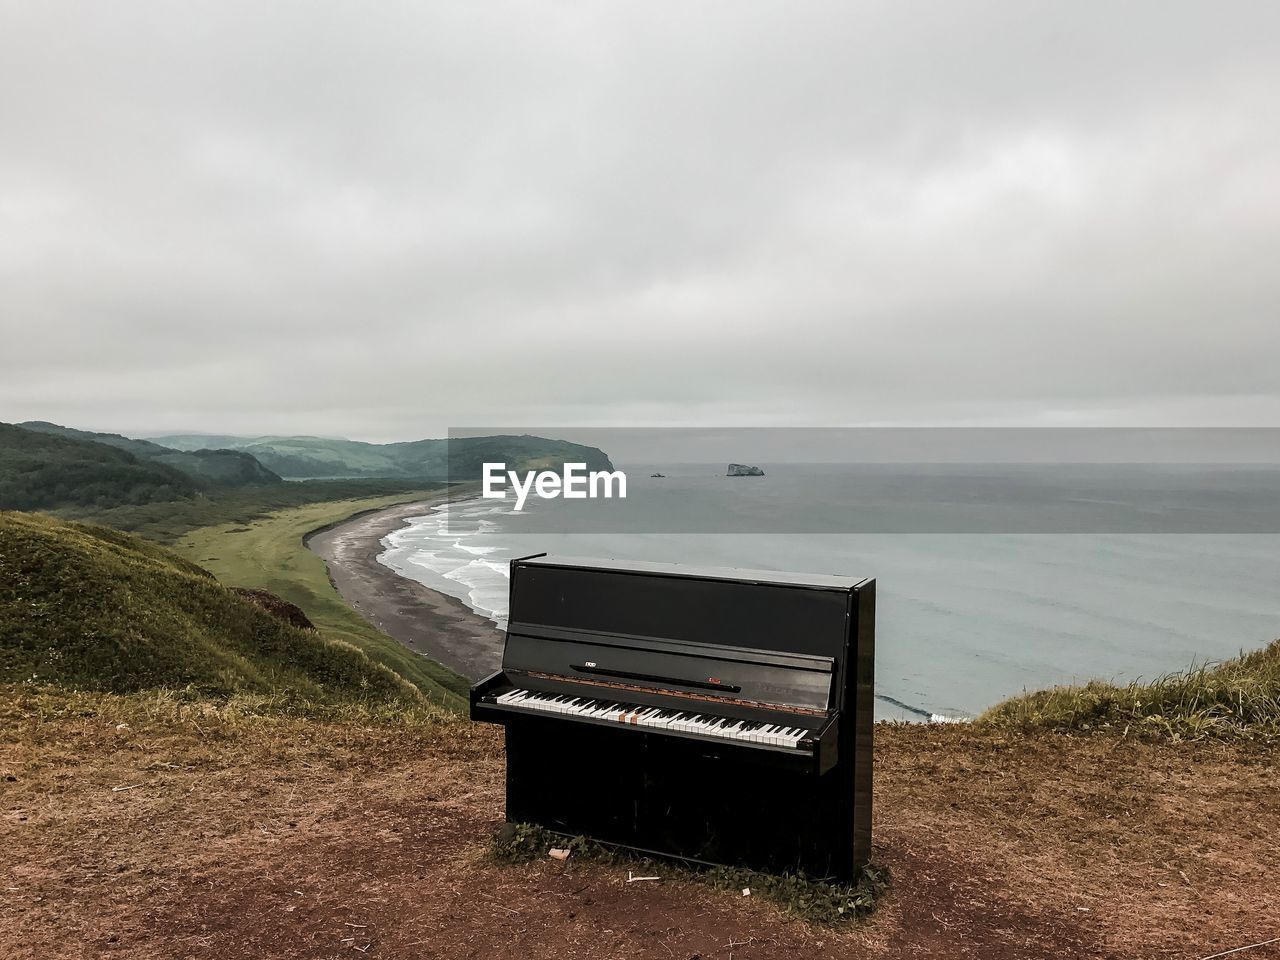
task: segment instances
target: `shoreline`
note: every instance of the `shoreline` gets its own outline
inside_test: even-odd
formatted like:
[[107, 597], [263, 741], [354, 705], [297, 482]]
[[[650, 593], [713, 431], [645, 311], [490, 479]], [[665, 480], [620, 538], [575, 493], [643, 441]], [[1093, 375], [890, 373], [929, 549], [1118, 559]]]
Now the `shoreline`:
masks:
[[358, 513], [337, 523], [307, 533], [303, 544], [325, 562], [331, 582], [341, 598], [369, 623], [410, 650], [435, 662], [473, 682], [500, 668], [503, 635], [492, 621], [478, 614], [458, 598], [436, 591], [400, 574], [378, 561], [383, 538], [415, 517], [422, 516], [447, 501], [444, 490], [440, 495], [382, 509]]

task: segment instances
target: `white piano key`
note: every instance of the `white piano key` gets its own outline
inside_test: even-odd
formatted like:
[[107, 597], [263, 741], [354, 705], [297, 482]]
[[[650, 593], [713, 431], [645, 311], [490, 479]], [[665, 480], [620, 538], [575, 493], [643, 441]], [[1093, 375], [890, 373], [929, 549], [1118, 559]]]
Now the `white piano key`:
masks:
[[798, 748], [801, 741], [812, 735], [811, 731], [798, 727], [721, 717], [711, 714], [638, 704], [629, 704], [589, 697], [533, 691], [513, 688], [495, 698], [494, 702], [509, 707], [578, 718], [616, 722], [628, 726], [644, 727], [660, 731], [676, 731], [710, 739], [714, 738], [742, 743]]

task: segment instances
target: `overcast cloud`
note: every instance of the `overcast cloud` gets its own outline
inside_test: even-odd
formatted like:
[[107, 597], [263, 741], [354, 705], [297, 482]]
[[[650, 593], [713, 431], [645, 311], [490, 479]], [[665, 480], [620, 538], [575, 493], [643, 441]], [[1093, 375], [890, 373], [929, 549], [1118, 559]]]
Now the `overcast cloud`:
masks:
[[1280, 3], [750, 3], [217, 3], [0, 2], [0, 420], [43, 418], [94, 429], [304, 433], [404, 440], [463, 424], [822, 424], [931, 423], [1280, 425]]

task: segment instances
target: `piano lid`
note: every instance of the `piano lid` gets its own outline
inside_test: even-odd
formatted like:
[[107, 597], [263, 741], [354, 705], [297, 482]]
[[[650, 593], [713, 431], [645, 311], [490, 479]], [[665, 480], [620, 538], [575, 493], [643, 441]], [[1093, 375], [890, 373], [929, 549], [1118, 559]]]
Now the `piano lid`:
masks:
[[514, 561], [522, 565], [632, 572], [660, 576], [690, 577], [699, 579], [796, 586], [801, 587], [847, 591], [868, 582], [869, 578], [824, 574], [791, 572], [745, 568], [650, 562], [542, 554]]
[[847, 654], [852, 593], [869, 579], [663, 564], [543, 556], [512, 561], [510, 624], [603, 634], [831, 658], [841, 666]]

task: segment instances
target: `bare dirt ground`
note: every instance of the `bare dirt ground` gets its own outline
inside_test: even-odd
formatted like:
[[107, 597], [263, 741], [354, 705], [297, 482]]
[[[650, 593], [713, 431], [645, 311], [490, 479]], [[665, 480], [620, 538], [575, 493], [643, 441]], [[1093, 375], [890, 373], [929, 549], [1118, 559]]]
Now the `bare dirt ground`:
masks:
[[[39, 720], [40, 707], [12, 701], [0, 714], [0, 956], [7, 958], [355, 957], [542, 958], [1010, 958], [1071, 957], [1194, 958], [1280, 936], [1277, 878], [1280, 819], [1274, 752], [1210, 746], [1153, 746], [1107, 739], [1015, 738], [958, 727], [879, 727], [874, 858], [892, 871], [892, 891], [872, 918], [836, 932], [790, 918], [759, 899], [727, 894], [688, 880], [627, 884], [626, 868], [571, 861], [512, 866], [491, 861], [486, 846], [502, 818], [500, 734], [459, 720], [424, 729], [238, 718], [188, 709], [184, 716], [117, 705]], [[1232, 955], [1237, 960], [1280, 958], [1278, 944]]]

